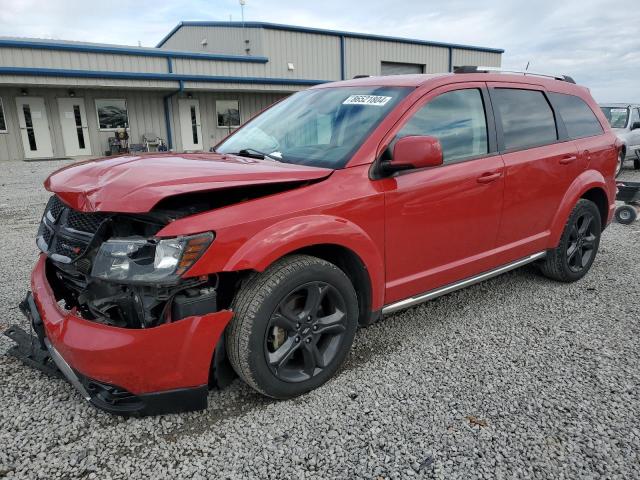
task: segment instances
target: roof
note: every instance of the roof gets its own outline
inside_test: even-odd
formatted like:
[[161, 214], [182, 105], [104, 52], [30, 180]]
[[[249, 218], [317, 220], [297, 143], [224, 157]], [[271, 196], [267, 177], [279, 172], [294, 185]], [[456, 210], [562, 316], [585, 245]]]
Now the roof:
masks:
[[602, 107], [611, 107], [616, 108], [614, 107], [625, 108], [629, 108], [640, 107], [640, 104], [630, 103], [600, 103], [599, 106]]
[[161, 49], [154, 47], [143, 47], [73, 41], [69, 40], [48, 40], [32, 38], [0, 37], [0, 47], [13, 48], [38, 49], [64, 51], [116, 54], [172, 58], [182, 58], [225, 61], [232, 61], [256, 63], [268, 63], [268, 58], [260, 56], [233, 55], [187, 51], [177, 51]]
[[472, 73], [454, 73], [398, 75], [384, 76], [370, 76], [335, 82], [326, 83], [317, 85], [311, 88], [331, 88], [337, 86], [378, 86], [401, 87], [412, 87], [416, 88], [428, 84], [436, 86], [452, 83], [471, 82], [485, 82], [518, 83], [543, 86], [553, 91], [568, 92], [573, 92], [577, 90], [588, 91], [585, 87], [559, 79], [530, 75], [520, 75], [511, 73], [489, 72]]
[[432, 41], [380, 35], [346, 31], [334, 30], [263, 22], [201, 21], [180, 21], [156, 46], [161, 47], [179, 30], [183, 27], [220, 27], [243, 28], [259, 28], [326, 35], [371, 40], [377, 40], [402, 43], [470, 50], [501, 54], [504, 53], [504, 49], [493, 48]]

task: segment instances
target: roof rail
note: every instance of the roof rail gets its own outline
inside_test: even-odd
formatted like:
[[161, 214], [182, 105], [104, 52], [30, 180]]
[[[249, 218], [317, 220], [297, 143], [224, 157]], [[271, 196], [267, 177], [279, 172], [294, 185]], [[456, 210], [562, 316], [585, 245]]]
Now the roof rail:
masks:
[[473, 66], [461, 66], [454, 68], [453, 73], [457, 74], [472, 73], [500, 73], [529, 75], [550, 78], [575, 84], [576, 83], [572, 77], [565, 75], [555, 75], [529, 71], [513, 70], [508, 70], [497, 67]]

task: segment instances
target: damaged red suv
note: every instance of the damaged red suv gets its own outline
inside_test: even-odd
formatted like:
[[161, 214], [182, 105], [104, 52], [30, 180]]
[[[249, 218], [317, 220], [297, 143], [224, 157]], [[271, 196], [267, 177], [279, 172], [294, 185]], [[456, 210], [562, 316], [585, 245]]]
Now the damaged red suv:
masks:
[[36, 238], [41, 254], [32, 273], [31, 291], [21, 305], [38, 337], [32, 337], [14, 325], [7, 333], [19, 343], [11, 352], [41, 370], [55, 367], [95, 406], [121, 414], [149, 414], [206, 408], [208, 387], [226, 385], [236, 374], [253, 388], [270, 397], [286, 399], [318, 387], [334, 375], [349, 353], [357, 326], [534, 261], [552, 279], [571, 283], [585, 275], [595, 259], [602, 231], [612, 218], [615, 194], [614, 175], [620, 146], [591, 95], [568, 78], [494, 73], [465, 68], [454, 74], [372, 77], [323, 85], [295, 94], [262, 113], [206, 154], [155, 154], [102, 159], [69, 166], [52, 174], [44, 184], [53, 194], [46, 207]]

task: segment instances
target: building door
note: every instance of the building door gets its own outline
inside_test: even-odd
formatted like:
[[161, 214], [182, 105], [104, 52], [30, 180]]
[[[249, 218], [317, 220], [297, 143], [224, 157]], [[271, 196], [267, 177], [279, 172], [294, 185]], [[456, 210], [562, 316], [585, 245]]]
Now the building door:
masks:
[[181, 129], [182, 147], [184, 151], [203, 150], [203, 145], [200, 118], [199, 101], [196, 99], [179, 99], [179, 110]]
[[25, 158], [29, 159], [34, 158], [42, 158], [53, 157], [53, 153], [48, 120], [43, 97], [17, 97], [16, 102], [21, 133], [25, 154]]
[[65, 150], [65, 154], [70, 157], [84, 155], [91, 155], [91, 149], [88, 131], [84, 100], [83, 98], [58, 98], [59, 111], [62, 134]]

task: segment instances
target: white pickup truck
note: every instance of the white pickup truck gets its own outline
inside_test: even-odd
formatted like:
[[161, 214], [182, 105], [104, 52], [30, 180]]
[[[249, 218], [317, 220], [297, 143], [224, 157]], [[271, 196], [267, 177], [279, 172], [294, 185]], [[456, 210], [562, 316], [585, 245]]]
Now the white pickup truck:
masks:
[[634, 168], [640, 170], [640, 105], [636, 104], [601, 104], [600, 106], [614, 132], [623, 142], [624, 146], [621, 152], [616, 171], [616, 176], [618, 176], [622, 170], [625, 161], [633, 160]]

